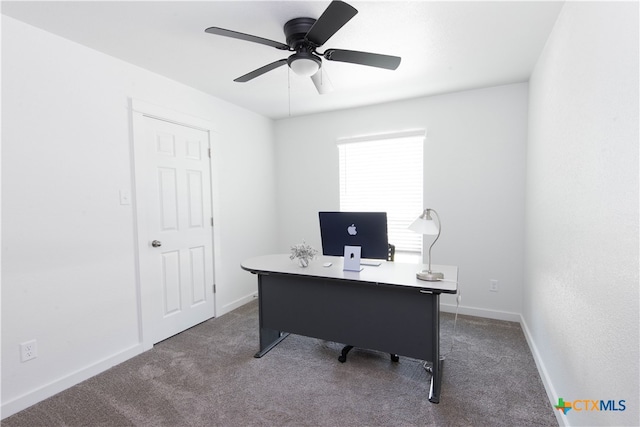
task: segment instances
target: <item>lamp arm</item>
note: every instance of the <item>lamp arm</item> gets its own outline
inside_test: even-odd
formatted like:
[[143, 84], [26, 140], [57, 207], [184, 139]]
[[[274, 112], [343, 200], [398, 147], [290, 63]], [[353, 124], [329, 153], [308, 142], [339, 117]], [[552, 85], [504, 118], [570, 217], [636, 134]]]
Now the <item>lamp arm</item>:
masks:
[[441, 230], [441, 223], [440, 218], [437, 212], [433, 209], [428, 208], [430, 209], [427, 209], [428, 212], [432, 212], [435, 214], [438, 221], [438, 233], [436, 237], [432, 243], [429, 248], [428, 255], [428, 259], [429, 263], [428, 267], [428, 271], [431, 272], [431, 250], [434, 245], [440, 236]]

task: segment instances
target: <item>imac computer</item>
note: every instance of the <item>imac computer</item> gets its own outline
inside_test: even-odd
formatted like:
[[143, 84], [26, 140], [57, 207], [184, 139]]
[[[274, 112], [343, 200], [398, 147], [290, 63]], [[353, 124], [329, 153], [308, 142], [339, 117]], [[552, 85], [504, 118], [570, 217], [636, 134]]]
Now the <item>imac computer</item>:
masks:
[[361, 246], [361, 258], [387, 260], [388, 254], [387, 218], [386, 212], [319, 212], [319, 217], [323, 255], [334, 256], [344, 256], [344, 246]]

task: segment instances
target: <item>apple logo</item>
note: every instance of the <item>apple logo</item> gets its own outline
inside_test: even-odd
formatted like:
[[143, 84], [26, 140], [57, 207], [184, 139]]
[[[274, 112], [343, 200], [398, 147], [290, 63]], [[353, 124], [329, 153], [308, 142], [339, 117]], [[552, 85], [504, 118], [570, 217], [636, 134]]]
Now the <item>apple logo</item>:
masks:
[[354, 259], [354, 253], [351, 253], [350, 256], [351, 259]]
[[355, 224], [352, 224], [347, 228], [348, 234], [353, 236], [357, 234], [357, 232]]

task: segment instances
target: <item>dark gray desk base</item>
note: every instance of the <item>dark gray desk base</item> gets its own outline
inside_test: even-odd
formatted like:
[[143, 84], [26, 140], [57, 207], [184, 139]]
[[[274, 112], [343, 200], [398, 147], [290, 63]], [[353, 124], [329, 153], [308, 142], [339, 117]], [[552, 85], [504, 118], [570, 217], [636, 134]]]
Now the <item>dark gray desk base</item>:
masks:
[[286, 332], [342, 343], [348, 343], [355, 346], [433, 362], [429, 401], [439, 403], [442, 365], [439, 356], [439, 293], [427, 293], [416, 288], [356, 281], [270, 272], [258, 273], [260, 345], [260, 350], [254, 357], [261, 357], [286, 337]]

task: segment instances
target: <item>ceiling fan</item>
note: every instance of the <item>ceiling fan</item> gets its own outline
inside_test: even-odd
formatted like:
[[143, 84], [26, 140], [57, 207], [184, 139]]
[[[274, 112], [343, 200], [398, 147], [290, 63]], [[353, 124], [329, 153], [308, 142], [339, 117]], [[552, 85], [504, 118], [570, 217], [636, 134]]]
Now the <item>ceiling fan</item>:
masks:
[[210, 34], [219, 35], [266, 45], [285, 51], [295, 52], [287, 58], [281, 59], [257, 69], [235, 79], [234, 82], [247, 82], [286, 63], [296, 74], [311, 78], [320, 94], [330, 91], [330, 84], [321, 69], [322, 65], [322, 58], [331, 61], [343, 62], [394, 70], [400, 65], [401, 57], [359, 51], [336, 49], [328, 49], [321, 53], [316, 50], [321, 46], [359, 12], [344, 1], [333, 0], [318, 19], [303, 17], [291, 19], [284, 26], [286, 44], [256, 36], [217, 27], [210, 27], [204, 31]]

